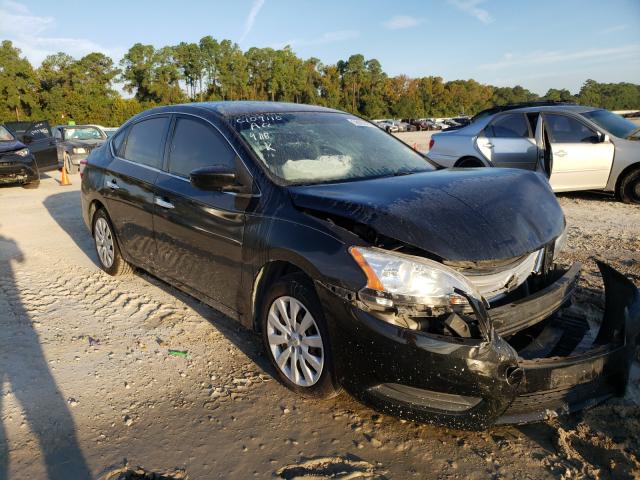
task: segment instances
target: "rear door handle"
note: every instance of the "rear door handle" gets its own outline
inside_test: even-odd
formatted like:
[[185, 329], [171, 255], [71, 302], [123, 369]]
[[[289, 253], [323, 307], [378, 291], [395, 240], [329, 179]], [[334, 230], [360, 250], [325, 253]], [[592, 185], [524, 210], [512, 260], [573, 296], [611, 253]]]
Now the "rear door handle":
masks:
[[117, 183], [115, 179], [111, 179], [111, 180], [107, 182], [107, 186], [111, 189], [113, 190], [117, 190], [120, 188]]
[[155, 197], [154, 202], [157, 205], [164, 208], [169, 209], [173, 209], [174, 205], [170, 202], [159, 197]]
[[562, 157], [567, 155], [567, 152], [563, 150], [558, 150], [560, 151], [555, 152], [555, 155], [559, 157]]
[[485, 147], [489, 148], [493, 148], [495, 146], [491, 143], [487, 143], [486, 142]]

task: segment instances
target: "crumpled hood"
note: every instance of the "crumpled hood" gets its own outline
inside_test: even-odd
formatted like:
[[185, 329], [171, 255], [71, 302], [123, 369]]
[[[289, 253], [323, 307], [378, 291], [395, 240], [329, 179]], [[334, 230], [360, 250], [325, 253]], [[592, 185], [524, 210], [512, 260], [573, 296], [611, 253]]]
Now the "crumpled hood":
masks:
[[103, 144], [106, 140], [82, 140], [75, 139], [71, 140], [67, 140], [63, 143], [70, 147], [84, 147], [95, 148], [95, 147]]
[[290, 187], [289, 192], [295, 206], [337, 215], [371, 227], [381, 234], [417, 247], [447, 260], [468, 260], [472, 261], [511, 258], [537, 250], [561, 234], [565, 223], [563, 213], [552, 191], [543, 177], [533, 172], [511, 169], [485, 168], [481, 169], [453, 169], [402, 176], [332, 184]]
[[19, 150], [26, 147], [25, 146], [22, 142], [21, 142], [17, 140], [11, 140], [9, 141], [0, 141], [0, 153], [2, 153], [14, 151]]

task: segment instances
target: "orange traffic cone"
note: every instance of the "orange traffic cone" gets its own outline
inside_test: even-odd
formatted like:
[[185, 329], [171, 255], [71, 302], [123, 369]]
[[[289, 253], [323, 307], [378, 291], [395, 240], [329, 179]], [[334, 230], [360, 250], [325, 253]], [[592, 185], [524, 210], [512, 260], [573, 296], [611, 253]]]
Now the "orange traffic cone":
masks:
[[63, 165], [61, 171], [61, 177], [60, 186], [68, 186], [73, 184], [70, 182], [69, 177], [66, 170], [66, 166], [63, 162]]

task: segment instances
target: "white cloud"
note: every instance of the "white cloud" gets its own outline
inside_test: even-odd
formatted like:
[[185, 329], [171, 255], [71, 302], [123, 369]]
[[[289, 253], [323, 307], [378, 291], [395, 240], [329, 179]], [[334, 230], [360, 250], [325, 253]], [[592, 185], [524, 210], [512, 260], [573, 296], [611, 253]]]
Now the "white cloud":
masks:
[[242, 42], [252, 30], [256, 19], [259, 13], [265, 2], [265, 0], [254, 0], [254, 1], [245, 22], [244, 30], [241, 36], [239, 41]]
[[474, 17], [481, 22], [485, 24], [489, 24], [494, 20], [488, 11], [478, 6], [484, 2], [484, 0], [448, 0], [448, 3], [463, 12]]
[[530, 66], [538, 66], [565, 62], [570, 61], [596, 61], [607, 60], [605, 61], [619, 60], [627, 58], [637, 58], [640, 54], [640, 45], [636, 44], [631, 44], [626, 46], [607, 48], [595, 48], [571, 52], [563, 51], [536, 51], [526, 54], [518, 56], [510, 53], [505, 55], [501, 60], [495, 62], [480, 65], [479, 68], [485, 70], [498, 70], [511, 67]]
[[609, 27], [604, 29], [599, 32], [601, 34], [607, 34], [622, 31], [627, 29], [629, 25], [623, 24], [619, 25], [617, 25]]
[[415, 27], [422, 23], [424, 20], [420, 18], [413, 17], [406, 15], [397, 15], [384, 22], [384, 26], [388, 29], [395, 30], [399, 29], [403, 29]]
[[48, 16], [40, 16], [32, 14], [26, 5], [10, 0], [5, 0], [0, 7], [0, 38], [12, 41], [33, 64], [39, 65], [46, 56], [61, 51], [77, 58], [92, 52], [103, 52], [116, 60], [124, 53], [122, 49], [116, 49], [106, 48], [92, 41], [82, 38], [48, 36], [48, 32], [55, 28], [56, 24], [55, 18]]
[[301, 47], [322, 45], [352, 40], [360, 36], [360, 32], [355, 30], [343, 30], [337, 31], [326, 32], [315, 38], [303, 39], [294, 39], [287, 41], [274, 44], [270, 47], [278, 49], [288, 45], [292, 47]]

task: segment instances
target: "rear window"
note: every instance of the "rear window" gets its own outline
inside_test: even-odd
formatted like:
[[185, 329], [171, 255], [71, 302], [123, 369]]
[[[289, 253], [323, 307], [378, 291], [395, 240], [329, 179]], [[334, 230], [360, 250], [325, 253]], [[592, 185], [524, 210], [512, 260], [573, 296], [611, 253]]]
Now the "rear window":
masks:
[[130, 129], [124, 151], [124, 158], [131, 161], [156, 168], [161, 168], [162, 162], [163, 139], [166, 131], [169, 120], [167, 117], [156, 117], [141, 121], [131, 126]]

